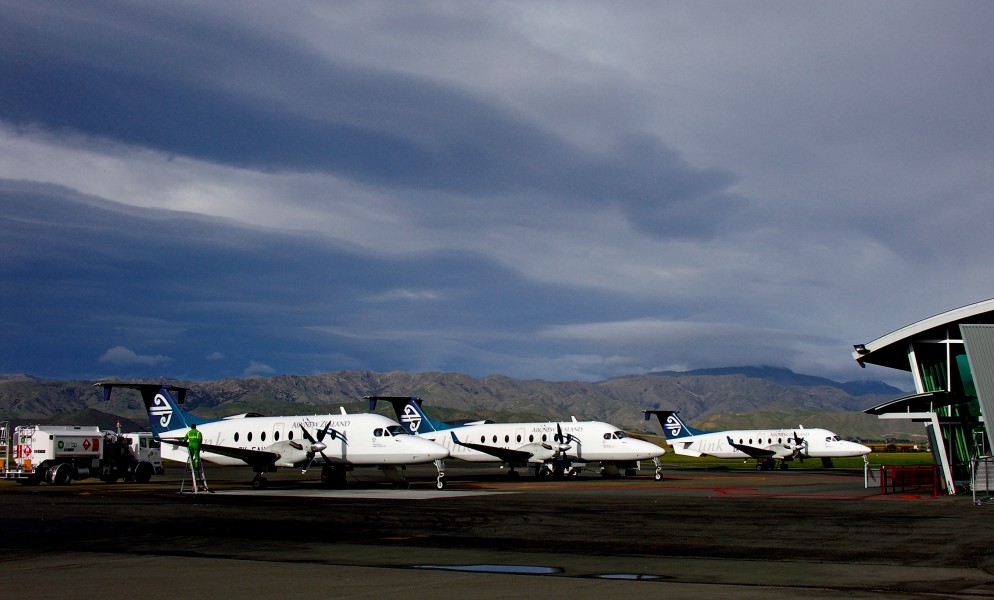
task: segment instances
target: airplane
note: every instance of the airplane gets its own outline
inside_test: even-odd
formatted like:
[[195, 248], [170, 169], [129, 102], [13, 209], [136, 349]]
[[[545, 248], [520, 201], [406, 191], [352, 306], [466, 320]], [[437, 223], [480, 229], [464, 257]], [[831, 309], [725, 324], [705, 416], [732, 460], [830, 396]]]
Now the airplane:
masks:
[[268, 482], [263, 473], [274, 472], [279, 468], [300, 468], [303, 474], [314, 464], [322, 466], [321, 481], [334, 486], [344, 486], [348, 472], [357, 467], [378, 467], [396, 487], [409, 487], [402, 470], [408, 465], [434, 463], [438, 471], [436, 486], [440, 491], [446, 487], [442, 460], [450, 454], [445, 448], [428, 440], [411, 435], [395, 421], [379, 414], [347, 414], [343, 407], [340, 414], [265, 417], [256, 413], [247, 413], [213, 420], [200, 418], [179, 407], [185, 400], [187, 388], [164, 384], [106, 382], [95, 384], [103, 387], [105, 400], [109, 399], [113, 388], [136, 389], [140, 392], [147, 411], [154, 438], [161, 441], [162, 458], [186, 463], [189, 456], [185, 436], [194, 423], [202, 434], [201, 460], [227, 466], [251, 466], [256, 474], [250, 485], [256, 489], [266, 489]]
[[778, 429], [733, 430], [713, 432], [705, 432], [691, 428], [680, 419], [676, 411], [654, 410], [643, 410], [644, 417], [648, 422], [654, 414], [657, 418], [668, 443], [676, 454], [695, 457], [706, 456], [727, 459], [757, 459], [756, 470], [788, 469], [787, 463], [795, 458], [802, 462], [805, 458], [820, 458], [826, 467], [830, 467], [832, 458], [866, 456], [872, 449], [858, 443], [842, 440], [833, 432], [823, 429], [806, 429], [802, 426], [796, 430]]
[[658, 458], [666, 452], [663, 448], [645, 441], [633, 438], [610, 423], [591, 421], [547, 422], [515, 423], [498, 423], [483, 421], [457, 425], [442, 422], [429, 418], [422, 409], [422, 399], [415, 397], [367, 396], [374, 411], [378, 400], [391, 402], [398, 419], [409, 432], [443, 445], [450, 453], [451, 458], [469, 462], [486, 463], [498, 462], [509, 466], [508, 477], [514, 479], [518, 477], [517, 467], [533, 468], [537, 477], [551, 476], [557, 478], [580, 475], [581, 465], [590, 462], [599, 462], [605, 477], [634, 474], [641, 460], [654, 460], [656, 481], [663, 479]]

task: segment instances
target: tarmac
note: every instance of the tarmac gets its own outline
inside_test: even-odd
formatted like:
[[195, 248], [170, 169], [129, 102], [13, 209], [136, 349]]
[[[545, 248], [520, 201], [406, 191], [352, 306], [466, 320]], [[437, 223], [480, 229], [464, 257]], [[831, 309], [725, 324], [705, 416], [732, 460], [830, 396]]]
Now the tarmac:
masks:
[[0, 480], [0, 554], [8, 590], [86, 600], [133, 593], [143, 598], [236, 598], [248, 600], [295, 597], [378, 598], [388, 595], [430, 595], [476, 599], [540, 597], [580, 599], [646, 595], [680, 598], [994, 598], [994, 503], [974, 503], [971, 493], [934, 497], [927, 491], [882, 495], [875, 482], [865, 482], [862, 470], [796, 470], [777, 472], [713, 469], [666, 469], [660, 483], [647, 476], [605, 480], [596, 475], [553, 481], [525, 477], [510, 481], [494, 468], [457, 468], [449, 462], [447, 489], [434, 489], [434, 468], [408, 469], [411, 489], [394, 489], [376, 470], [359, 470], [344, 490], [325, 489], [316, 479], [318, 471], [273, 473], [267, 490], [251, 490], [249, 469], [208, 469], [208, 482], [214, 493], [180, 493], [180, 467], [144, 485], [82, 480], [67, 486], [24, 486]]

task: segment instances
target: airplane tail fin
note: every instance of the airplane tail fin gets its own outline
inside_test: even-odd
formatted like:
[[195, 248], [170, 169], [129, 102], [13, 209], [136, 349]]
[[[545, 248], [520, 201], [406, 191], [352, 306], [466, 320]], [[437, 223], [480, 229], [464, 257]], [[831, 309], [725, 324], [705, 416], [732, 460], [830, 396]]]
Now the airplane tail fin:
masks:
[[[201, 418], [184, 411], [180, 406], [185, 400], [187, 389], [166, 384], [116, 383], [99, 383], [104, 389], [104, 399], [109, 400], [113, 388], [118, 387], [138, 390], [141, 394], [149, 419], [150, 428], [155, 439], [159, 439], [161, 435], [176, 430], [187, 429], [190, 425], [210, 422], [210, 420]], [[172, 396], [175, 391], [177, 396]]]
[[686, 425], [679, 417], [677, 411], [653, 410], [642, 410], [645, 420], [650, 420], [653, 415], [657, 417], [667, 440], [677, 440], [682, 438], [691, 437], [703, 433]]
[[423, 401], [417, 397], [404, 397], [370, 396], [366, 397], [370, 402], [370, 410], [375, 410], [377, 401], [381, 400], [390, 402], [394, 409], [398, 421], [408, 432], [413, 434], [433, 432], [450, 429], [454, 426], [432, 419], [425, 414], [421, 405]]

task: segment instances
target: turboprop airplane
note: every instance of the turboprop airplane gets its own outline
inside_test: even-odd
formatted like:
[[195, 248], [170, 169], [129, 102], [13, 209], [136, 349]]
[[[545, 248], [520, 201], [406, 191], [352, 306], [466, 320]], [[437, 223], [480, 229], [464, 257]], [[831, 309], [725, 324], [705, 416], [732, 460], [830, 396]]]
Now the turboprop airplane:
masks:
[[266, 488], [268, 482], [263, 473], [276, 471], [279, 467], [300, 468], [303, 474], [314, 464], [322, 465], [321, 481], [338, 486], [345, 485], [347, 473], [357, 467], [378, 467], [398, 487], [408, 485], [402, 470], [408, 465], [434, 462], [438, 472], [436, 487], [441, 490], [446, 486], [442, 461], [450, 454], [445, 448], [428, 440], [410, 435], [397, 422], [378, 414], [347, 414], [343, 407], [341, 414], [266, 417], [251, 413], [210, 420], [198, 417], [181, 409], [188, 389], [171, 385], [109, 382], [96, 384], [103, 387], [105, 399], [109, 399], [112, 388], [139, 389], [146, 408], [154, 438], [160, 440], [163, 459], [186, 462], [188, 457], [185, 435], [194, 423], [202, 434], [201, 459], [218, 465], [251, 466], [256, 474], [251, 487], [258, 489]]
[[842, 440], [833, 432], [823, 429], [806, 429], [802, 426], [795, 430], [777, 429], [733, 430], [714, 432], [706, 432], [690, 428], [678, 416], [677, 411], [645, 410], [644, 415], [648, 421], [654, 414], [658, 419], [668, 443], [676, 454], [695, 457], [706, 456], [727, 459], [754, 459], [758, 461], [756, 470], [788, 469], [787, 462], [795, 459], [820, 458], [825, 466], [831, 466], [831, 458], [866, 456], [872, 449], [858, 443]]
[[634, 474], [640, 460], [654, 460], [656, 481], [663, 479], [658, 457], [666, 453], [664, 449], [654, 444], [630, 437], [618, 428], [608, 423], [593, 421], [548, 422], [516, 423], [496, 423], [485, 421], [456, 425], [433, 420], [424, 413], [420, 397], [369, 397], [371, 410], [375, 410], [377, 401], [383, 400], [391, 403], [399, 420], [409, 432], [437, 443], [449, 450], [451, 458], [470, 462], [507, 464], [510, 468], [508, 476], [515, 479], [518, 475], [514, 468], [534, 468], [536, 477], [578, 475], [583, 464], [590, 462], [600, 463], [604, 477]]

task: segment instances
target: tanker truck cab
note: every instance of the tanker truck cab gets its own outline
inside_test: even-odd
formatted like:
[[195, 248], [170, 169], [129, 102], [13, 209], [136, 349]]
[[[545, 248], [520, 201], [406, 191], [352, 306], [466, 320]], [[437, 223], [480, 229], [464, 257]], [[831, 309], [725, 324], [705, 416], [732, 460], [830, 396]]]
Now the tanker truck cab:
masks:
[[127, 481], [133, 480], [139, 483], [147, 483], [153, 475], [164, 475], [164, 470], [161, 458], [161, 449], [160, 442], [154, 439], [151, 432], [138, 432], [136, 433], [119, 434], [126, 442], [126, 449], [130, 458], [129, 463], [130, 469], [124, 476]]

